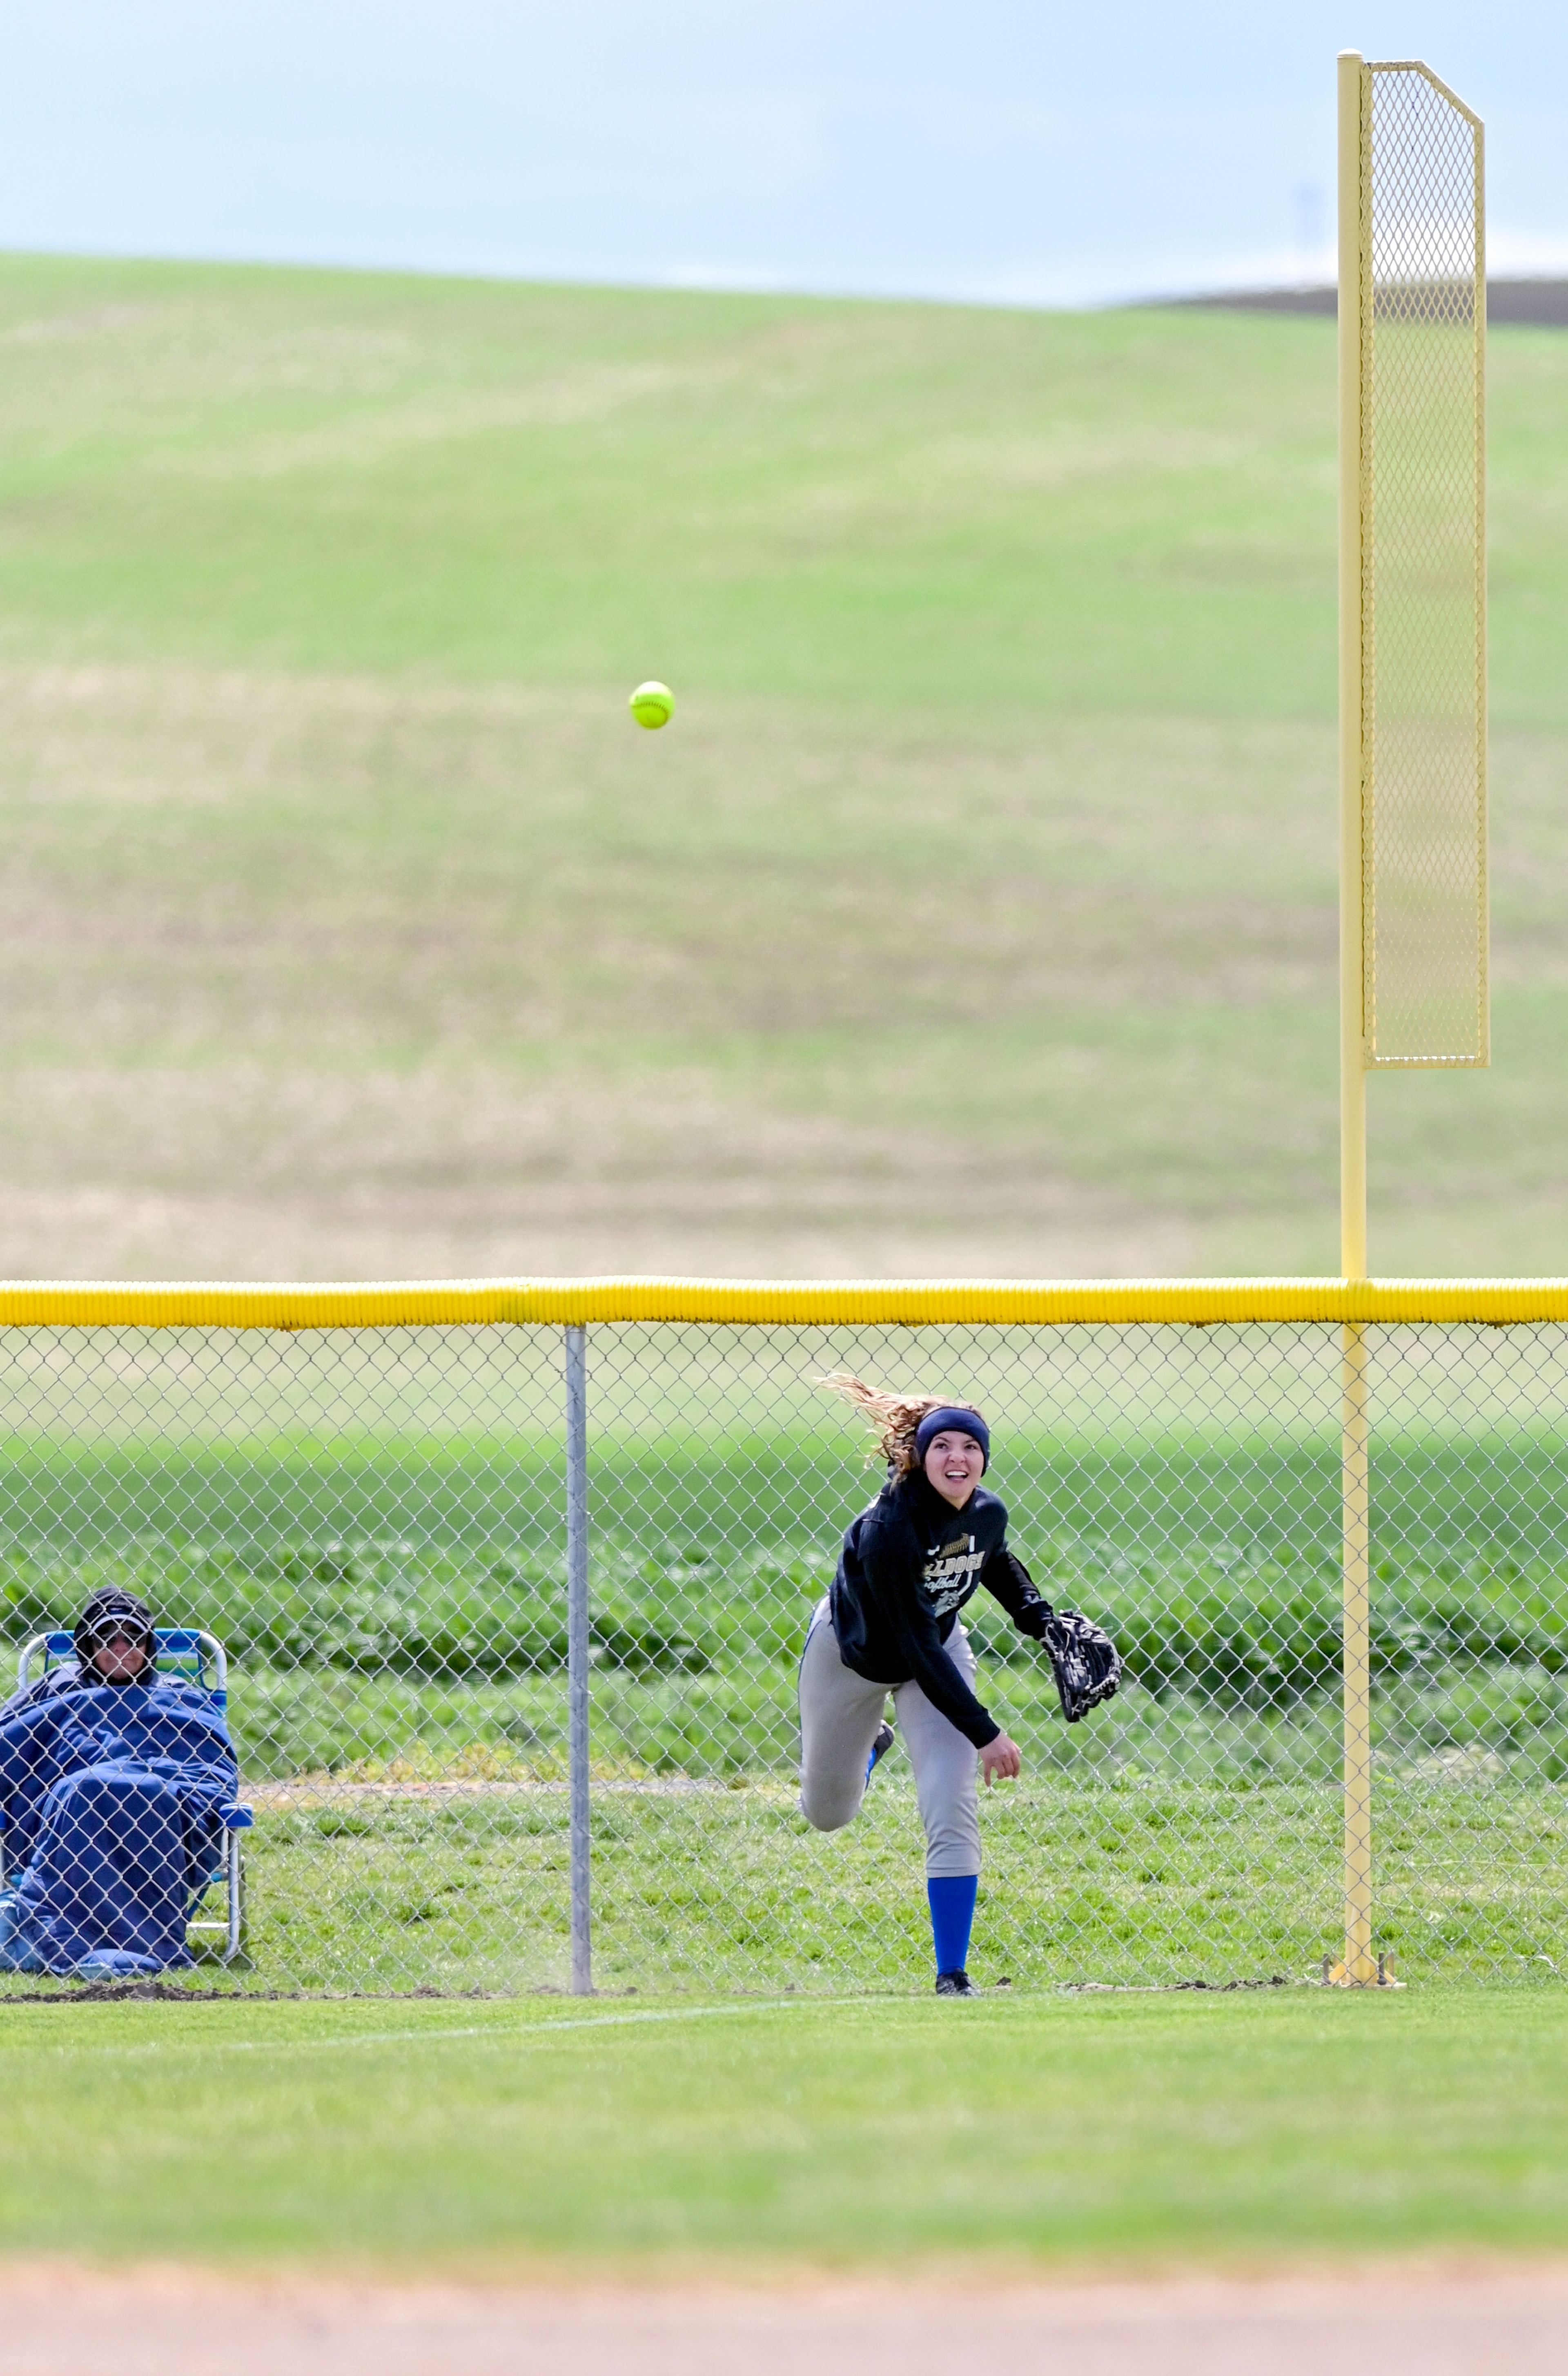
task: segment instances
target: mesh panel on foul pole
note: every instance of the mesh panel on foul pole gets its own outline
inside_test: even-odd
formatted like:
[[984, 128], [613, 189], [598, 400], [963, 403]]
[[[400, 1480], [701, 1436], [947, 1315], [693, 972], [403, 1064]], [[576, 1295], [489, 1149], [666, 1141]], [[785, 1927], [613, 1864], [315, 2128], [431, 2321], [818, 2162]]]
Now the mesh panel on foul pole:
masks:
[[1362, 516], [1362, 710], [1365, 1063], [1370, 1066], [1484, 1065], [1488, 1062], [1484, 534], [1484, 263], [1482, 125], [1422, 65], [1375, 64], [1362, 68], [1360, 99], [1361, 475]]

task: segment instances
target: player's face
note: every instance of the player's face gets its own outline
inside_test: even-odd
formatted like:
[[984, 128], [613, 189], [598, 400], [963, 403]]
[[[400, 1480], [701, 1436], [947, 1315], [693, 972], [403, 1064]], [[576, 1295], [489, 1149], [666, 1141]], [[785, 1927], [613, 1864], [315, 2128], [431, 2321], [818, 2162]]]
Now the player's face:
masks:
[[967, 1503], [984, 1469], [984, 1456], [977, 1441], [967, 1432], [945, 1431], [933, 1438], [925, 1453], [925, 1472], [933, 1488], [957, 1509]]

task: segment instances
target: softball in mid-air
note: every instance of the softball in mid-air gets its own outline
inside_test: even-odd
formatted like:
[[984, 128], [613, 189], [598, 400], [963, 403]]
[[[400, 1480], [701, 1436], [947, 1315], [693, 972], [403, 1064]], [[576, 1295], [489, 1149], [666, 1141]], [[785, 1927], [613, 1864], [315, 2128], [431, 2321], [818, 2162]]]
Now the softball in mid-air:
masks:
[[632, 717], [643, 728], [651, 730], [661, 728], [668, 722], [674, 708], [674, 698], [668, 687], [658, 681], [649, 681], [639, 685], [630, 696], [630, 706]]

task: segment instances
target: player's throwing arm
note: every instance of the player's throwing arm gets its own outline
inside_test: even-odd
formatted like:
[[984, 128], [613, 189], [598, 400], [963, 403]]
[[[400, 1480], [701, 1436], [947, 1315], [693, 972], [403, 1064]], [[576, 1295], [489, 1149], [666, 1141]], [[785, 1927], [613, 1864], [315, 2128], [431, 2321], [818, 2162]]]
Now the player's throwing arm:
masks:
[[981, 1483], [991, 1455], [989, 1426], [972, 1406], [879, 1393], [855, 1378], [825, 1381], [869, 1418], [890, 1473], [884, 1489], [846, 1531], [833, 1586], [813, 1615], [801, 1661], [802, 1812], [819, 1831], [839, 1830], [857, 1814], [877, 1764], [894, 1741], [884, 1710], [890, 1692], [914, 1770], [926, 1843], [926, 1873], [938, 1995], [973, 1996], [966, 1966], [981, 1864], [977, 1776], [983, 1770], [987, 1785], [1020, 1775], [1022, 1753], [975, 1696], [975, 1657], [958, 1612], [984, 1584], [1023, 1634], [1045, 1643], [1069, 1722], [1115, 1690], [1121, 1663], [1107, 1638], [1084, 1620], [1052, 1611], [1007, 1543], [1007, 1507]]

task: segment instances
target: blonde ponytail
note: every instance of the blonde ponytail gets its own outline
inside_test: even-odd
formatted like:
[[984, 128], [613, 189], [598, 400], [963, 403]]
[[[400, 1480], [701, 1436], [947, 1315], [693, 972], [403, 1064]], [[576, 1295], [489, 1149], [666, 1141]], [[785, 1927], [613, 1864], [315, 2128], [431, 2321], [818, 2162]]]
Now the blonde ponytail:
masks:
[[914, 1473], [918, 1466], [914, 1437], [922, 1420], [931, 1411], [949, 1408], [974, 1410], [974, 1406], [954, 1403], [951, 1397], [937, 1396], [899, 1396], [874, 1388], [848, 1373], [831, 1373], [816, 1383], [839, 1395], [867, 1420], [873, 1432], [876, 1451], [886, 1462], [895, 1479]]

